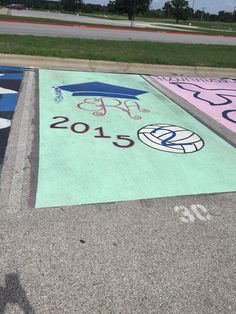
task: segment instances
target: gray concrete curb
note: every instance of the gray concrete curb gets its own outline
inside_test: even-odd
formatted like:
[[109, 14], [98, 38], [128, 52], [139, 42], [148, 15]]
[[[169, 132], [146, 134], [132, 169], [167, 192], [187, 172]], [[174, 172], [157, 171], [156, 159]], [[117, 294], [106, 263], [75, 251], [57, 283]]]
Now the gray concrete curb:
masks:
[[197, 67], [189, 66], [160, 65], [152, 64], [131, 63], [121, 62], [101, 61], [95, 60], [69, 59], [35, 56], [4, 54], [0, 54], [0, 65], [17, 66], [57, 69], [68, 70], [91, 71], [109, 72], [142, 74], [151, 75], [158, 74], [171, 75], [169, 74], [184, 75], [209, 76], [214, 77], [236, 77], [236, 69], [232, 68]]

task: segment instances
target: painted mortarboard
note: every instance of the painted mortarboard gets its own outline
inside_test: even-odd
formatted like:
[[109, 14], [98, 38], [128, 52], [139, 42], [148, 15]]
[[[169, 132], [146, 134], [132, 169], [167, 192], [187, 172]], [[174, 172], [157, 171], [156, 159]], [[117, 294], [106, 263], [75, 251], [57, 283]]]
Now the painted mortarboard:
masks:
[[22, 67], [18, 67], [4, 66], [0, 66], [0, 73], [6, 74], [9, 73], [19, 73], [24, 71], [24, 68]]
[[0, 76], [1, 80], [21, 80], [23, 76], [24, 72], [24, 68], [22, 67], [16, 67], [0, 66]]
[[57, 86], [57, 88], [61, 88], [60, 89], [65, 91], [72, 92], [72, 96], [91, 96], [112, 97], [117, 98], [134, 99], [138, 99], [137, 96], [140, 95], [147, 93], [146, 91], [135, 89], [114, 85], [98, 82], [88, 82], [90, 83], [86, 83], [67, 85]]
[[1, 94], [10, 93], [15, 93], [19, 91], [20, 89], [21, 84], [21, 80], [19, 79], [5, 79], [2, 77], [0, 77], [0, 87], [2, 90], [0, 92]]

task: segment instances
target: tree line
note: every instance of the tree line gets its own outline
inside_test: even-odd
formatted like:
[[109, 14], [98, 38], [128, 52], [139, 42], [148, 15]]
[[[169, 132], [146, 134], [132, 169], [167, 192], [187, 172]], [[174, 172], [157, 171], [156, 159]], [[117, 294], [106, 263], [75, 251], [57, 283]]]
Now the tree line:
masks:
[[134, 16], [141, 16], [171, 19], [175, 18], [177, 23], [181, 20], [199, 20], [212, 21], [231, 22], [236, 22], [236, 10], [232, 8], [232, 12], [223, 11], [219, 11], [218, 14], [212, 14], [205, 12], [204, 8], [201, 10], [194, 10], [190, 5], [188, 0], [174, 0], [166, 1], [164, 5], [161, 9], [154, 10], [149, 8], [153, 0], [110, 0], [107, 5], [103, 5], [84, 3], [83, 0], [18, 0], [1, 0], [0, 5], [8, 5], [14, 3], [19, 3], [30, 9], [37, 9], [61, 11], [65, 11], [75, 13], [98, 13], [109, 14], [109, 13], [121, 15], [126, 14], [130, 20], [134, 19]]

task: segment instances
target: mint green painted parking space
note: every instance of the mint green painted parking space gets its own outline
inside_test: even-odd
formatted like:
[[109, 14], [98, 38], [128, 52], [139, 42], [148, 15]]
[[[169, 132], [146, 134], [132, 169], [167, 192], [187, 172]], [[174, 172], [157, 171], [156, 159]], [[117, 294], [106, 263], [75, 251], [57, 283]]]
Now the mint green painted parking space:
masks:
[[[36, 208], [98, 203], [186, 195], [236, 191], [236, 178], [235, 174], [236, 156], [236, 150], [180, 108], [160, 92], [155, 89], [141, 77], [137, 75], [40, 70], [39, 74], [40, 100], [39, 168], [36, 201]], [[195, 132], [204, 142], [204, 147], [187, 143], [185, 139], [178, 139], [175, 143], [170, 144], [174, 137], [182, 134], [181, 128]], [[150, 136], [155, 136], [162, 131], [163, 136], [158, 145], [162, 150], [155, 149], [145, 144], [142, 140], [142, 136], [150, 142]], [[138, 137], [137, 133], [141, 128], [155, 124], [153, 132], [146, 137], [142, 134]], [[182, 153], [181, 146], [187, 151], [195, 147], [197, 151], [189, 153]], [[186, 131], [190, 139], [198, 141], [190, 132]], [[73, 85], [86, 83], [90, 84], [77, 86]]]

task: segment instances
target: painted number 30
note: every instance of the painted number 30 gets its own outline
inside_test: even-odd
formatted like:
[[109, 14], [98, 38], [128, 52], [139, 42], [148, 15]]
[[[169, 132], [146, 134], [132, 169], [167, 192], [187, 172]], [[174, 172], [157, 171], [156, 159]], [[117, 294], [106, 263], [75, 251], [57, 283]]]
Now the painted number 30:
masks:
[[[71, 124], [66, 124], [69, 122], [69, 118], [62, 116], [56, 116], [51, 119], [57, 119], [58, 121], [50, 125], [50, 128], [59, 129], [68, 129], [74, 133], [78, 134], [82, 134], [86, 133], [90, 130], [90, 126], [86, 123], [82, 122], [78, 122]], [[116, 137], [117, 141], [112, 142], [113, 145], [119, 148], [128, 148], [132, 147], [135, 143], [130, 137], [129, 135], [116, 135]], [[94, 135], [94, 138], [107, 139], [111, 138], [111, 136], [107, 135], [105, 135], [103, 127], [99, 127], [94, 129], [95, 132], [96, 130], [96, 135]]]
[[211, 220], [212, 218], [207, 209], [203, 206], [199, 204], [193, 204], [195, 205], [191, 205], [190, 209], [184, 206], [176, 206], [174, 209], [174, 211], [180, 215], [180, 220], [185, 223], [192, 223], [196, 221], [194, 220], [206, 221], [204, 222]]

